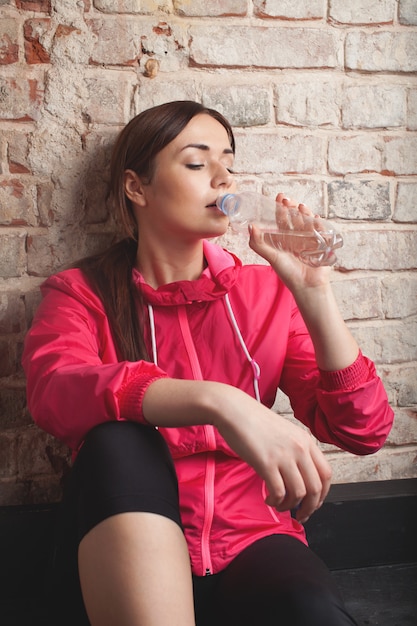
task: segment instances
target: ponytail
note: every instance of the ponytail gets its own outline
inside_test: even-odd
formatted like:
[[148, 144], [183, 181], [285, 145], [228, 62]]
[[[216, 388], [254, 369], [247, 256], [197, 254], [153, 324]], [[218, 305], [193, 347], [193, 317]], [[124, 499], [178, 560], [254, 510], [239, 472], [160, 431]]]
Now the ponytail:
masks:
[[137, 243], [134, 239], [126, 238], [113, 245], [105, 251], [93, 256], [81, 260], [74, 265], [83, 271], [91, 286], [103, 303], [117, 349], [119, 359], [128, 361], [149, 360], [149, 356], [146, 349], [143, 334], [143, 315], [142, 298], [132, 284], [132, 272], [136, 256]]

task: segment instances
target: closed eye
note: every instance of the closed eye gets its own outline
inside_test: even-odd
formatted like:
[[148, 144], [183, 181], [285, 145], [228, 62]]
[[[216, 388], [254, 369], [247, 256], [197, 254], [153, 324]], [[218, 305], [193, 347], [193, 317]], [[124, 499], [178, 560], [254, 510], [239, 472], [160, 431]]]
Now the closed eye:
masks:
[[[188, 169], [195, 170], [199, 170], [203, 168], [204, 166], [204, 164], [186, 164], [186, 166]], [[230, 174], [234, 174], [234, 170], [231, 168], [226, 168], [226, 169]]]

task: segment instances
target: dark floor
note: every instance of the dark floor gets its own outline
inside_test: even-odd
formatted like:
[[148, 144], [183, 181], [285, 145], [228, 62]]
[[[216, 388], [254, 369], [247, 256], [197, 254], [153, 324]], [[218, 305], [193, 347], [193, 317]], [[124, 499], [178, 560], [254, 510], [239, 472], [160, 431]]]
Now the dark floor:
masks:
[[357, 621], [359, 626], [417, 626], [417, 564], [408, 564], [335, 571], [333, 573], [344, 596], [347, 608]]
[[[360, 626], [417, 626], [417, 539], [415, 523], [417, 516], [417, 479], [334, 486], [326, 502], [306, 525], [310, 545], [331, 569], [345, 600], [348, 610]], [[83, 626], [82, 611], [75, 601], [63, 603], [54, 592], [55, 602], [45, 599], [45, 590], [52, 588], [56, 579], [51, 566], [60, 509], [56, 504], [16, 507], [0, 507], [0, 626]], [[48, 619], [48, 608], [55, 605], [54, 618]], [[66, 589], [68, 584], [59, 585]]]
[[[333, 573], [344, 596], [349, 611], [355, 618], [360, 626], [417, 626], [417, 564], [407, 564], [335, 571]], [[58, 623], [51, 623], [46, 617], [44, 608], [38, 598], [5, 598], [1, 601], [0, 610], [0, 626], [62, 626]]]

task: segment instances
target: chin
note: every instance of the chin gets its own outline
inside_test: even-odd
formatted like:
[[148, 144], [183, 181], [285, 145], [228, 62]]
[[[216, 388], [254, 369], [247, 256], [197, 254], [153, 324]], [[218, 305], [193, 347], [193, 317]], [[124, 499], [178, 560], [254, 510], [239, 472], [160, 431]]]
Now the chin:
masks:
[[223, 236], [227, 231], [227, 226], [224, 228], [218, 228], [206, 233], [203, 237], [205, 239], [211, 239]]

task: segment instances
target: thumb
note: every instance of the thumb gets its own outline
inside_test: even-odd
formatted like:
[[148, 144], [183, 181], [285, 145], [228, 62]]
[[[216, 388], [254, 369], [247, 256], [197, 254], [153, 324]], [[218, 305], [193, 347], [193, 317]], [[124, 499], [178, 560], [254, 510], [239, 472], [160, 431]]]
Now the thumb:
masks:
[[271, 264], [276, 260], [277, 256], [278, 250], [273, 247], [266, 242], [264, 233], [255, 225], [250, 225], [248, 226], [250, 236], [249, 243], [250, 248]]

